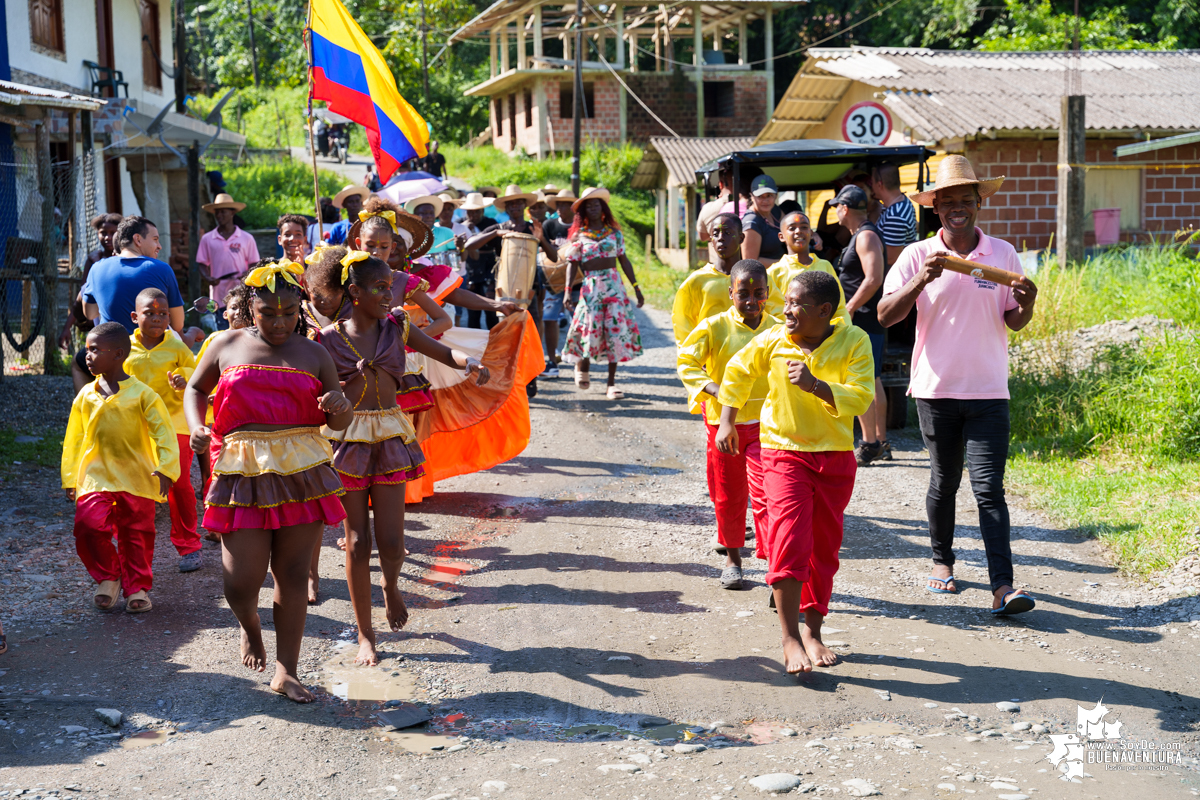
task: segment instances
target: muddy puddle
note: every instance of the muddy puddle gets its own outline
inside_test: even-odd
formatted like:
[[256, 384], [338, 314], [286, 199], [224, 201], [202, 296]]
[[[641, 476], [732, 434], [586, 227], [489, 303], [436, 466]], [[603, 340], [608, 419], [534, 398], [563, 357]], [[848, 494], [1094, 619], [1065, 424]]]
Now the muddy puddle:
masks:
[[353, 663], [357, 651], [353, 646], [345, 648], [322, 665], [320, 685], [332, 695], [347, 701], [382, 702], [393, 700], [407, 700], [413, 698], [415, 687], [414, 681], [407, 671], [357, 665]]
[[163, 743], [168, 739], [168, 734], [164, 731], [144, 731], [125, 738], [120, 743], [121, 749], [132, 750], [147, 747]]

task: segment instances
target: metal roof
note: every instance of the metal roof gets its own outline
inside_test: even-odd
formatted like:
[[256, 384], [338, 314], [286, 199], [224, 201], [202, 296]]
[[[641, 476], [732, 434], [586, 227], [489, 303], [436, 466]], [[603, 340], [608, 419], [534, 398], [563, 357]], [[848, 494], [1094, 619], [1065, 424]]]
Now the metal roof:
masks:
[[631, 189], [655, 189], [663, 186], [674, 187], [694, 185], [696, 169], [705, 163], [733, 152], [749, 148], [753, 142], [752, 137], [651, 137], [643, 156], [631, 180]]
[[7, 81], [0, 80], [0, 104], [15, 105], [27, 105], [76, 110], [96, 111], [106, 103], [103, 99]]
[[[758, 141], [763, 142], [800, 138], [832, 112], [854, 81], [878, 88], [877, 97], [908, 126], [914, 139], [941, 141], [1008, 130], [1058, 130], [1061, 98], [1065, 94], [1068, 65], [1075, 55], [1064, 52], [1008, 52], [940, 51], [922, 48], [812, 48]], [[1086, 120], [1088, 130], [1129, 130], [1184, 131], [1200, 129], [1200, 51], [1084, 51], [1077, 55], [1083, 94], [1087, 95]]]

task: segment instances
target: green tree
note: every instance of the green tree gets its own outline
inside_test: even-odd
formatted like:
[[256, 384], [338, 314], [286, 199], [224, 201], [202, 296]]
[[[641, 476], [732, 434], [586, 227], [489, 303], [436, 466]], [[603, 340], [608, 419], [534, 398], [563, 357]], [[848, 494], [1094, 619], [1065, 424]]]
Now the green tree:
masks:
[[[1055, 11], [1049, 0], [1040, 0], [1033, 4], [1014, 0], [1005, 0], [1006, 14], [992, 25], [975, 43], [979, 49], [991, 51], [1042, 51], [1067, 49], [1073, 41], [1076, 19], [1072, 13]], [[1169, 49], [1177, 46], [1178, 40], [1171, 34], [1157, 41], [1146, 26], [1130, 22], [1123, 6], [1095, 10], [1090, 16], [1078, 19], [1080, 49], [1120, 50]]]

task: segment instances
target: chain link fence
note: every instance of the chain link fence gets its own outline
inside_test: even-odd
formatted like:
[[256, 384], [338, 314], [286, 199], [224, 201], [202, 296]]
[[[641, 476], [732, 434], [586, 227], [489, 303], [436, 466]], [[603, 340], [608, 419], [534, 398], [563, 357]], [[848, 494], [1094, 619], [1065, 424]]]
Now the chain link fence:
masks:
[[[47, 351], [57, 349], [70, 300], [74, 298], [82, 283], [82, 269], [88, 253], [99, 245], [97, 233], [88, 223], [95, 214], [94, 154], [50, 163], [51, 198], [44, 195], [36, 152], [29, 148], [13, 147], [11, 161], [0, 161], [0, 237], [0, 343], [3, 349], [4, 376], [43, 373]], [[79, 346], [73, 334], [68, 336], [67, 348]], [[48, 281], [47, 270], [55, 272]], [[47, 246], [52, 250], [45, 260]]]

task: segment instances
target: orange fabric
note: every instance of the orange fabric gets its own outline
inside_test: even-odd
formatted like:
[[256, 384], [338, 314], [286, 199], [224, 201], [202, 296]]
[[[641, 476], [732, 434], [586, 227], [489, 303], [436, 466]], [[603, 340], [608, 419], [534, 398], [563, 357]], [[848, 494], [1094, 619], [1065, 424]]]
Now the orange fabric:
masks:
[[434, 390], [434, 408], [427, 412], [431, 433], [421, 444], [426, 456], [424, 477], [406, 484], [406, 502], [415, 503], [433, 494], [435, 481], [488, 469], [516, 457], [528, 444], [531, 432], [528, 399], [524, 388], [545, 369], [540, 339], [530, 314], [523, 313], [504, 318], [493, 330], [482, 361], [491, 373], [491, 380], [482, 388], [469, 381], [445, 389]]

